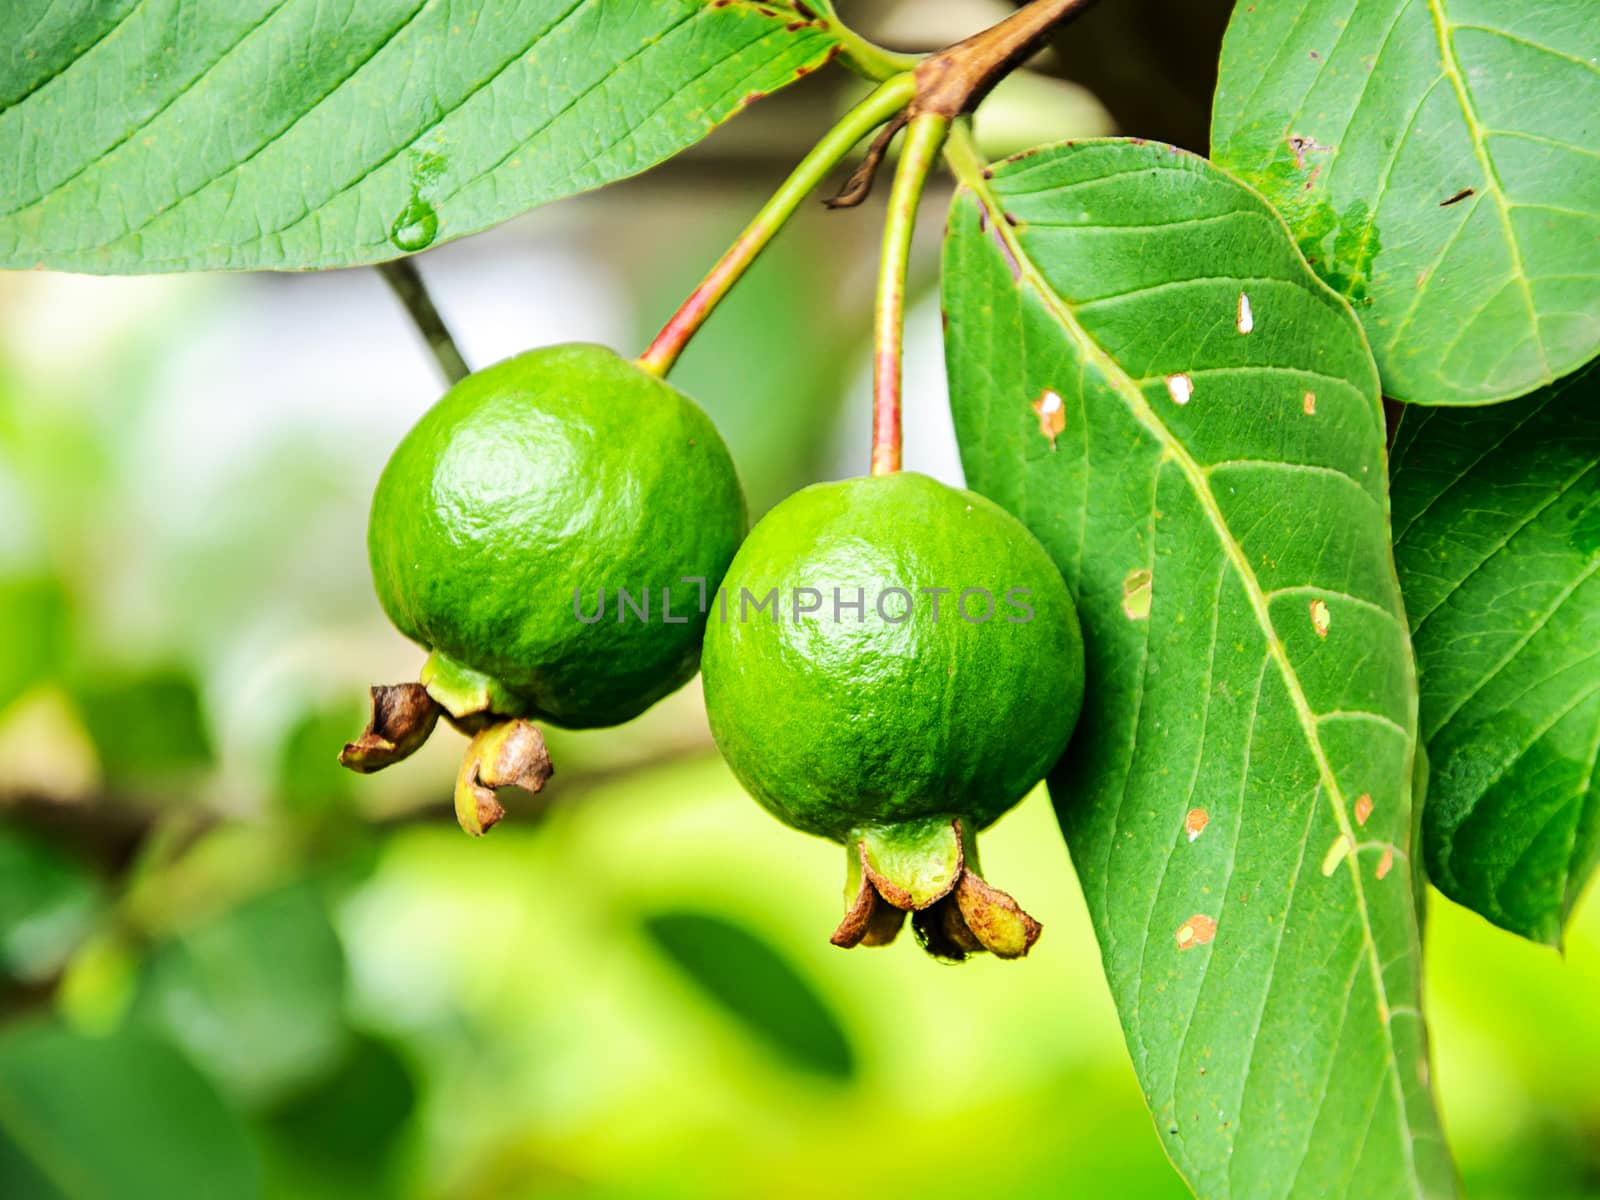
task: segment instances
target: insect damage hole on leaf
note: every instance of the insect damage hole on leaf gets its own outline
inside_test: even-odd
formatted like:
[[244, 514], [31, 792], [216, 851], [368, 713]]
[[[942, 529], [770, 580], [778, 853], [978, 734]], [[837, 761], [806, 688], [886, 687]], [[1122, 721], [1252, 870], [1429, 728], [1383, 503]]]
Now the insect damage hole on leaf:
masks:
[[1064, 404], [1061, 396], [1053, 389], [1045, 389], [1031, 406], [1038, 419], [1041, 433], [1050, 443], [1052, 451], [1056, 449], [1057, 438], [1064, 431], [1066, 418]]
[[1373, 810], [1373, 801], [1370, 793], [1363, 793], [1357, 799], [1354, 806], [1354, 813], [1357, 824], [1364, 827]]
[[1189, 810], [1185, 819], [1185, 829], [1188, 841], [1193, 844], [1209, 824], [1209, 816], [1205, 808], [1196, 807]]
[[[946, 284], [953, 400], [972, 480], [1019, 505], [1082, 586], [1099, 635], [1126, 656], [1129, 685], [1101, 715], [1108, 751], [1078, 739], [1085, 757], [1052, 779], [1058, 817], [1083, 870], [1103, 954], [1147, 1097], [1159, 1120], [1201, 1098], [1182, 1083], [1188, 1063], [1231, 1033], [1237, 1011], [1261, 1013], [1262, 1055], [1311, 1030], [1328, 1031], [1331, 1090], [1377, 1094], [1393, 1120], [1375, 1121], [1352, 1194], [1392, 1163], [1412, 1195], [1445, 1196], [1446, 1156], [1414, 1148], [1434, 1144], [1430, 1100], [1407, 1092], [1407, 1056], [1425, 1053], [1418, 1037], [1373, 1029], [1357, 1055], [1331, 1054], [1350, 992], [1315, 986], [1309, 974], [1288, 992], [1288, 971], [1328, 965], [1321, 929], [1339, 929], [1338, 952], [1356, 973], [1366, 963], [1373, 1008], [1410, 997], [1417, 955], [1407, 889], [1376, 889], [1345, 860], [1350, 886], [1329, 887], [1315, 868], [1335, 830], [1318, 819], [1324, 806], [1348, 836], [1352, 775], [1368, 788], [1393, 775], [1397, 818], [1407, 807], [1405, 752], [1324, 715], [1373, 715], [1409, 739], [1407, 662], [1398, 597], [1383, 557], [1389, 534], [1377, 495], [1340, 491], [1337, 509], [1306, 485], [1383, 469], [1378, 377], [1352, 314], [1324, 298], [1287, 234], [1234, 255], [1192, 226], [1194, 181], [1176, 177], [1166, 195], [1145, 202], [1147, 150], [1133, 143], [1054, 151], [1053, 170], [1002, 166], [988, 188], [970, 166], [960, 172], [978, 206], [1019, 208], [1026, 232], [1013, 239], [1032, 293], [1015, 303], [1005, 270], [971, 223], [954, 222], [945, 264], [964, 275]], [[1255, 863], [1251, 906], [1226, 909], [1239, 951], [1211, 961], [1229, 977], [1182, 989], [1151, 982], [1147, 945], [1174, 924], [1161, 918], [1161, 888], [1191, 880], [1214, 922], [1222, 917], [1211, 861], [1165, 831], [1147, 837], [1144, 791], [1201, 763], [1197, 798], [1216, 768], [1216, 717], [1234, 717], [1239, 695], [1252, 707], [1239, 726], [1260, 734], [1259, 715], [1275, 733], [1240, 747], [1245, 785], [1230, 804], [1229, 857]], [[1055, 366], [1062, 357], [1110, 394], [1088, 456], [1026, 457], [985, 434], [1007, 367], [1025, 357]], [[1238, 1197], [1282, 1190], [1281, 1126], [1235, 1121], [1239, 1133], [1188, 1141], [1175, 1155], [1197, 1195]], [[1338, 1134], [1332, 1110], [1296, 1105], [1292, 1081], [1249, 1069], [1249, 1052], [1233, 1056], [1231, 1086], [1252, 1089], [1254, 1106], [1284, 1114], [1301, 1146]], [[1376, 646], [1306, 639], [1304, 604], [1353, 596], [1350, 636], [1371, 606], [1387, 617]], [[1270, 338], [1225, 337], [1244, 281], [1289, 274], [1301, 289], [1272, 288]], [[1163, 571], [1163, 621], [1145, 637], [1114, 585], [1136, 563]], [[1313, 377], [1358, 393], [1359, 411], [1340, 400], [1326, 430], [1287, 421]], [[1177, 405], [1169, 381], [1216, 377], [1214, 366], [1230, 371], [1229, 386], [1192, 414]], [[1197, 737], [1174, 737], [1170, 716], [1209, 709], [1214, 725], [1196, 756]], [[1118, 888], [1129, 878], [1159, 878], [1155, 908], [1119, 904]], [[1135, 249], [1090, 225], [1124, 226], [1135, 210], [1145, 231]], [[1381, 686], [1340, 682], [1354, 664], [1385, 663]], [[1290, 920], [1272, 893], [1278, 886], [1304, 897]], [[1178, 950], [1198, 944], [1192, 919], [1173, 933]], [[1274, 949], [1276, 964], [1243, 951], [1259, 937]], [[1285, 862], [1305, 865], [1290, 884], [1273, 883]], [[1282, 821], [1287, 796], [1312, 823]], [[1091, 178], [1100, 210], [1081, 217]], [[1208, 176], [1211, 168], [1174, 157], [1183, 172]], [[1238, 195], [1238, 212], [1261, 212], [1257, 197]], [[1192, 1026], [1194, 1037], [1168, 1040], [1161, 1031]], [[1262, 999], [1276, 981], [1293, 1000]], [[1189, 343], [1165, 335], [1188, 325]], [[1282, 374], [1298, 373], [1300, 398]]]
[[1254, 320], [1252, 308], [1247, 294], [1241, 290], [1239, 294], [1236, 321], [1236, 328], [1241, 335], [1248, 335], [1254, 330]]
[[1386, 847], [1381, 855], [1375, 870], [1375, 878], [1380, 881], [1384, 879], [1392, 868], [1394, 861], [1393, 847]]
[[1319, 598], [1311, 601], [1309, 605], [1310, 618], [1314, 629], [1318, 637], [1324, 638], [1328, 635], [1331, 618], [1330, 611], [1325, 601]]
[[1312, 137], [1295, 134], [1291, 134], [1286, 140], [1289, 147], [1294, 157], [1296, 168], [1302, 170], [1306, 168], [1307, 162], [1306, 155], [1311, 152], [1325, 152], [1333, 148], [1321, 145]]
[[1192, 397], [1194, 390], [1192, 379], [1186, 374], [1178, 373], [1166, 377], [1166, 386], [1173, 402], [1180, 406], [1187, 405]]
[[1129, 571], [1123, 582], [1123, 594], [1122, 607], [1125, 614], [1130, 620], [1140, 620], [1147, 619], [1151, 613], [1153, 576], [1151, 569], [1139, 568]]
[[1205, 914], [1195, 914], [1186, 920], [1175, 932], [1174, 937], [1179, 952], [1203, 945], [1208, 944], [1214, 940], [1217, 930], [1217, 923], [1215, 919]]

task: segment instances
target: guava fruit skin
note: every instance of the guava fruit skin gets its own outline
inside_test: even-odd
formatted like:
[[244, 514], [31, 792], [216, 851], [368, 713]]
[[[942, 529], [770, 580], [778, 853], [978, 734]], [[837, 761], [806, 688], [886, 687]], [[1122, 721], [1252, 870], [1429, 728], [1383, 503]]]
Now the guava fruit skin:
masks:
[[[855, 830], [941, 816], [959, 817], [974, 831], [989, 825], [1025, 795], [1063, 754], [1080, 710], [1083, 692], [1083, 649], [1077, 612], [1061, 574], [1039, 541], [1008, 513], [982, 497], [910, 472], [815, 485], [791, 496], [763, 519], [746, 539], [724, 580], [728, 617], [714, 611], [707, 633], [702, 667], [710, 722], [717, 744], [748, 791], [785, 824], [845, 843]], [[911, 619], [897, 625], [881, 619], [874, 601], [889, 586], [912, 592]], [[961, 591], [986, 589], [996, 603], [989, 621], [972, 624], [957, 609]], [[834, 587], [848, 600], [866, 590], [866, 619], [834, 621]], [[823, 592], [823, 610], [794, 621], [791, 594], [799, 587]], [[781, 595], [777, 623], [741, 604], [744, 589], [759, 599], [775, 586]], [[1005, 597], [1025, 589], [1029, 620]], [[944, 588], [936, 621], [925, 588]]]
[[[746, 530], [746, 507], [733, 462], [712, 421], [685, 395], [602, 345], [569, 344], [530, 351], [470, 375], [446, 393], [402, 440], [381, 475], [373, 497], [368, 544], [374, 584], [383, 609], [401, 633], [452, 663], [493, 679], [521, 715], [572, 728], [607, 726], [628, 720], [685, 683], [697, 671], [705, 619], [696, 578], [712, 594]], [[618, 606], [618, 589], [627, 589], [635, 605], [647, 591], [648, 620]], [[671, 592], [671, 614], [663, 612], [663, 592]]]

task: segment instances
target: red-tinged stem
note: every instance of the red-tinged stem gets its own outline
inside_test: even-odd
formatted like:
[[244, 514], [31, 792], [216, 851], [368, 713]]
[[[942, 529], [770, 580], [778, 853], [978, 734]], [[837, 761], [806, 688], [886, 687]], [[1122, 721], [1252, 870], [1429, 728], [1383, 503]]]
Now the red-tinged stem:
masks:
[[925, 112], [911, 119], [889, 199], [880, 267], [875, 320], [873, 445], [871, 465], [872, 475], [890, 474], [900, 469], [902, 454], [902, 349], [907, 276], [911, 243], [922, 191], [950, 127], [950, 118], [939, 113]]
[[667, 374], [693, 335], [808, 195], [859, 142], [909, 104], [916, 86], [912, 73], [906, 72], [887, 80], [855, 107], [817, 143], [672, 317], [638, 360], [640, 367], [661, 377]]

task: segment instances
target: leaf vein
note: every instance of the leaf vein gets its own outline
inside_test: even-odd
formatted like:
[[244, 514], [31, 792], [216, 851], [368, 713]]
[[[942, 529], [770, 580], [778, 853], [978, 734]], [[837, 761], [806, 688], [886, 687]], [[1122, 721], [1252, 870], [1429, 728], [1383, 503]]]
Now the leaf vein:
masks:
[[1512, 262], [1513, 276], [1519, 283], [1541, 363], [1542, 374], [1547, 380], [1550, 376], [1550, 366], [1542, 341], [1537, 334], [1538, 313], [1527, 278], [1519, 241], [1511, 224], [1505, 188], [1486, 143], [1482, 123], [1467, 86], [1448, 26], [1449, 22], [1444, 10], [1445, 0], [1427, 0], [1440, 48], [1442, 66], [1455, 92], [1475, 154], [1483, 169], [1500, 218]]
[[[992, 226], [1014, 257], [1024, 279], [1057, 318], [1087, 360], [1095, 364], [1129, 409], [1131, 415], [1156, 438], [1187, 478], [1194, 496], [1244, 587], [1268, 653], [1278, 669], [1307, 744], [1310, 749], [1340, 832], [1354, 840], [1352, 824], [1343, 793], [1317, 732], [1316, 719], [1267, 610], [1263, 589], [1232, 535], [1203, 474], [1183, 443], [1156, 414], [1130, 376], [1083, 328], [1072, 306], [1057, 294], [1004, 216], [1003, 206], [979, 171], [961, 170], [963, 182], [989, 211]], [[1363, 948], [1381, 1005], [1387, 1006], [1387, 989], [1378, 960], [1370, 912], [1357, 861], [1346, 858], [1361, 924]], [[1405, 1104], [1395, 1040], [1386, 1028], [1384, 1039], [1387, 1073], [1396, 1092], [1403, 1144], [1414, 1177], [1415, 1163], [1410, 1120]]]
[[288, 5], [291, 0], [277, 0], [273, 7], [256, 22], [248, 27], [190, 82], [161, 104], [142, 121], [127, 131], [34, 198], [18, 206], [0, 212], [0, 217], [13, 217], [35, 208], [82, 176], [116, 149], [126, 144], [147, 128], [207, 78], [247, 41]]
[[[1440, 599], [1416, 620], [1412, 630], [1414, 636], [1421, 633], [1430, 618], [1447, 602], [1449, 598], [1492, 561], [1510, 542], [1513, 538], [1561, 499], [1572, 486], [1596, 467], [1597, 463], [1586, 463], [1560, 484], [1558, 489], [1545, 501], [1526, 515], [1493, 544], [1477, 563], [1452, 584]], [[1526, 417], [1517, 427], [1528, 422]]]

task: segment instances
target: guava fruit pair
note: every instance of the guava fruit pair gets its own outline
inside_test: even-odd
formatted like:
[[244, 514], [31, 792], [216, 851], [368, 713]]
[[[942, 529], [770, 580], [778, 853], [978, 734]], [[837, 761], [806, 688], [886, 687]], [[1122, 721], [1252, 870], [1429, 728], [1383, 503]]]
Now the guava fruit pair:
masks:
[[1071, 596], [1047, 552], [1019, 522], [984, 498], [908, 473], [819, 484], [788, 497], [745, 538], [746, 510], [732, 460], [710, 420], [681, 392], [601, 346], [573, 345], [534, 350], [472, 375], [451, 390], [402, 441], [382, 475], [373, 502], [368, 546], [379, 600], [398, 629], [431, 652], [418, 683], [374, 689], [373, 725], [340, 757], [356, 770], [376, 770], [415, 750], [441, 715], [472, 736], [456, 790], [457, 815], [468, 832], [481, 833], [502, 816], [494, 790], [510, 783], [537, 791], [552, 771], [534, 720], [577, 729], [630, 720], [703, 668], [707, 708], [718, 746], [750, 794], [784, 823], [847, 845], [847, 915], [832, 939], [841, 946], [887, 943], [911, 911], [923, 945], [946, 959], [985, 949], [1010, 958], [1027, 952], [1040, 926], [979, 876], [974, 837], [1027, 793], [1064, 751], [1082, 699], [1082, 643]]

